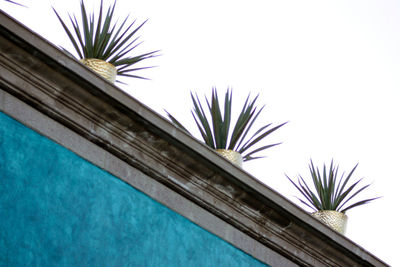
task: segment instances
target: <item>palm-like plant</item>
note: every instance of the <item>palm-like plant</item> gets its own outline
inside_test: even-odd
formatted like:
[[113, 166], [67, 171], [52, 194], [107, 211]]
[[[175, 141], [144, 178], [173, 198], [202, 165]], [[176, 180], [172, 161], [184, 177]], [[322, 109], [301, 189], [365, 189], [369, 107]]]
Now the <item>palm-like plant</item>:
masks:
[[23, 6], [25, 6], [15, 1], [8, 0], [4, 0], [7, 2], [18, 5]]
[[[72, 27], [72, 31], [70, 31], [66, 24], [61, 18], [54, 8], [53, 9], [74, 47], [80, 59], [87, 59], [91, 58], [103, 60], [113, 65], [117, 68], [117, 75], [139, 78], [144, 78], [130, 73], [135, 71], [152, 67], [131, 68], [133, 65], [143, 60], [156, 56], [159, 51], [154, 51], [134, 56], [128, 56], [128, 53], [135, 49], [141, 43], [137, 43], [138, 39], [136, 36], [137, 31], [147, 22], [145, 21], [134, 29], [135, 20], [125, 27], [129, 17], [128, 15], [118, 27], [113, 21], [116, 1], [108, 9], [103, 20], [103, 0], [100, 2], [100, 9], [95, 19], [94, 13], [87, 14], [85, 5], [82, 0], [80, 5], [81, 9], [81, 24], [80, 26], [75, 15], [69, 17]], [[70, 53], [64, 49], [65, 52]]]
[[348, 210], [355, 207], [366, 204], [373, 200], [378, 199], [376, 198], [365, 199], [352, 204], [345, 206], [348, 202], [365, 189], [370, 186], [370, 184], [366, 185], [355, 191], [356, 187], [362, 179], [360, 179], [346, 187], [346, 186], [358, 165], [358, 163], [344, 179], [346, 173], [343, 173], [339, 180], [337, 179], [338, 175], [338, 166], [334, 166], [333, 160], [332, 160], [328, 171], [324, 163], [322, 174], [319, 169], [314, 167], [312, 159], [309, 168], [313, 184], [313, 190], [309, 187], [303, 178], [299, 175], [297, 184], [286, 175], [286, 176], [290, 181], [301, 193], [305, 197], [305, 201], [299, 198], [298, 199], [304, 204], [312, 209], [317, 211], [330, 210], [336, 211], [344, 213]]
[[[211, 104], [206, 97], [206, 101], [211, 121], [210, 122], [197, 95], [195, 97], [192, 92], [191, 95], [194, 107], [192, 113], [194, 119], [205, 143], [210, 147], [214, 149], [222, 149], [233, 150], [243, 155], [243, 161], [247, 161], [263, 157], [254, 157], [254, 154], [279, 144], [277, 143], [254, 148], [254, 146], [270, 134], [278, 129], [286, 123], [268, 129], [271, 125], [271, 123], [260, 128], [249, 138], [247, 138], [249, 133], [255, 121], [264, 107], [264, 106], [257, 110], [255, 103], [258, 96], [251, 100], [249, 99], [250, 95], [247, 98], [240, 113], [232, 131], [230, 132], [232, 108], [232, 92], [228, 89], [225, 95], [224, 110], [224, 114], [222, 114], [217, 93], [215, 88], [212, 89]], [[170, 114], [167, 112], [168, 117], [175, 125], [189, 133], [189, 131]]]

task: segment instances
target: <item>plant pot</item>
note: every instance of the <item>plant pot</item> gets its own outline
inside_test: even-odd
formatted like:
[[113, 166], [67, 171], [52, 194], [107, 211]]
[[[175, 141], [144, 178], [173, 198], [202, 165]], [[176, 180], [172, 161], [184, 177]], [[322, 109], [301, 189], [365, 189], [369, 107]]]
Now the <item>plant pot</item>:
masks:
[[232, 150], [222, 149], [216, 149], [217, 153], [219, 154], [234, 164], [240, 167], [242, 167], [243, 158], [242, 158], [241, 154], [236, 151]]
[[345, 232], [347, 224], [347, 217], [344, 213], [332, 210], [322, 210], [312, 213], [311, 215], [326, 225], [338, 232], [342, 234], [345, 234]]
[[116, 67], [110, 63], [107, 62], [103, 60], [91, 58], [87, 58], [89, 59], [80, 59], [79, 61], [89, 68], [109, 81], [113, 83], [115, 83], [117, 72]]

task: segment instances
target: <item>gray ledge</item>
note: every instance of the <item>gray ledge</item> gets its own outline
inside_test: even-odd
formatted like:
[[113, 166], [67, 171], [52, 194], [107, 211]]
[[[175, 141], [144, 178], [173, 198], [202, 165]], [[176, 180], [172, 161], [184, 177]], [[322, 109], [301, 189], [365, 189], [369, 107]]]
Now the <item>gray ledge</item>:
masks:
[[207, 147], [175, 127], [161, 116], [98, 76], [42, 38], [15, 21], [0, 11], [0, 110], [10, 115], [75, 152], [190, 219], [196, 223], [264, 262], [271, 265], [289, 266], [387, 266], [386, 264], [345, 237], [323, 225], [292, 203], [241, 169], [234, 166]]

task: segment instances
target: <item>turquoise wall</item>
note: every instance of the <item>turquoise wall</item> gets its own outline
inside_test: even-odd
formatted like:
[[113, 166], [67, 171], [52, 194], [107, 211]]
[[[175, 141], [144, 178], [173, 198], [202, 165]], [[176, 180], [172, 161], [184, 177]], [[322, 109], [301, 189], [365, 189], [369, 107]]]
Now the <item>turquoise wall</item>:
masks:
[[152, 199], [134, 188], [76, 155], [70, 151], [24, 126], [0, 111], [0, 266], [158, 266], [267, 266]]

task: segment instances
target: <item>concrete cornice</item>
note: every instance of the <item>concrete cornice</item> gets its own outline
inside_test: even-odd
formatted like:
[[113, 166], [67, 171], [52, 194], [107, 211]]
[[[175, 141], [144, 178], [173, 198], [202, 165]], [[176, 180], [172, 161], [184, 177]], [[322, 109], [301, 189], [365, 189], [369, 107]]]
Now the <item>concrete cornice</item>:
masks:
[[[323, 225], [285, 198], [257, 180], [248, 173], [225, 160], [209, 148], [175, 127], [164, 118], [105, 80], [101, 78], [45, 40], [13, 20], [0, 11], [0, 86], [2, 90], [37, 110], [157, 181], [236, 228], [258, 242], [300, 266], [387, 266], [386, 264], [345, 237]], [[4, 111], [4, 105], [0, 102], [0, 110]]]

